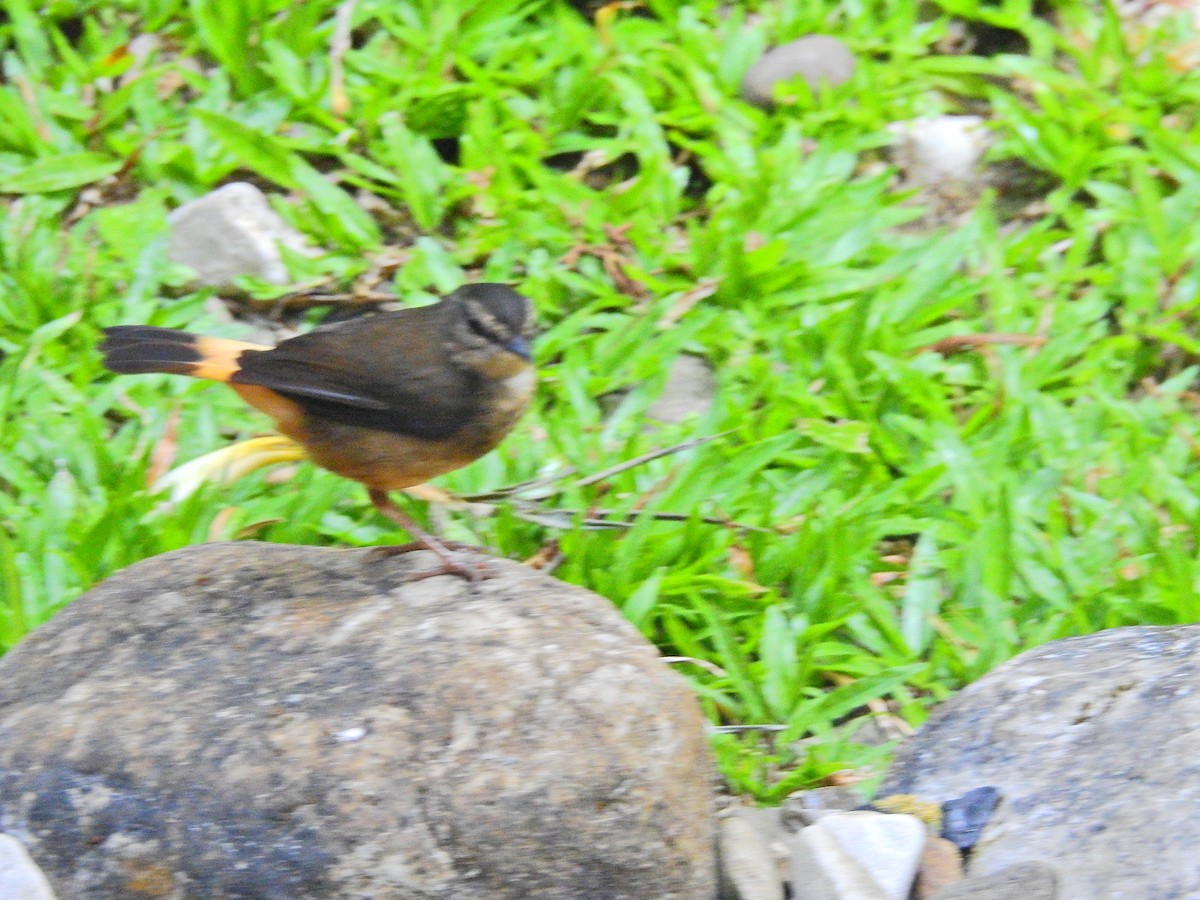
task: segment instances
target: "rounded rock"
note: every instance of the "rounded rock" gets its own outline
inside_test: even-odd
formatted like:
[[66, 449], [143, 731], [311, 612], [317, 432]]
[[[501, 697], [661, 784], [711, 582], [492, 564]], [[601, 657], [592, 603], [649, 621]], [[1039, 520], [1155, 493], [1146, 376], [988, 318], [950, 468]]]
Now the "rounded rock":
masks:
[[[1200, 741], [1200, 692], [1196, 688], [1200, 659], [1200, 626], [1126, 627], [1050, 642], [1021, 654], [961, 691], [935, 710], [917, 734], [899, 750], [882, 789], [945, 801], [986, 785], [1003, 797], [972, 850], [967, 883], [954, 891], [969, 892], [980, 877], [1036, 858], [1054, 861], [1061, 897], [1200, 897], [1200, 863], [1193, 838], [1200, 826], [1200, 809], [1194, 801], [1200, 782], [1194, 761]], [[1023, 889], [1012, 897], [1048, 896], [1051, 888]]]
[[747, 102], [763, 108], [771, 108], [774, 104], [774, 91], [777, 84], [798, 78], [802, 78], [814, 93], [824, 87], [834, 87], [844, 83], [853, 76], [856, 62], [854, 55], [842, 41], [829, 35], [808, 35], [769, 50], [754, 63], [744, 77], [741, 87], [742, 96]]
[[697, 701], [687, 685], [607, 600], [505, 560], [488, 560], [496, 576], [475, 586], [453, 577], [411, 580], [434, 562], [427, 552], [387, 558], [371, 552], [239, 542], [194, 547], [138, 563], [82, 596], [0, 660], [0, 822], [24, 839], [59, 896], [109, 900], [131, 896], [391, 898], [689, 898], [703, 896], [715, 882], [712, 767]]

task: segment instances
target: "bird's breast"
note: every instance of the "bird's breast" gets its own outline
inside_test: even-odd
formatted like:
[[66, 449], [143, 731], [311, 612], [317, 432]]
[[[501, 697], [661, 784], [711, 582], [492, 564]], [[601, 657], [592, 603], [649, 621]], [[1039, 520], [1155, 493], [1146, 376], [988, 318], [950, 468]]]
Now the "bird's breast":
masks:
[[529, 407], [536, 385], [536, 373], [532, 366], [527, 365], [523, 368], [499, 382], [489, 402], [484, 404], [484, 411], [481, 424], [481, 435], [485, 442], [489, 442], [489, 449], [508, 433]]

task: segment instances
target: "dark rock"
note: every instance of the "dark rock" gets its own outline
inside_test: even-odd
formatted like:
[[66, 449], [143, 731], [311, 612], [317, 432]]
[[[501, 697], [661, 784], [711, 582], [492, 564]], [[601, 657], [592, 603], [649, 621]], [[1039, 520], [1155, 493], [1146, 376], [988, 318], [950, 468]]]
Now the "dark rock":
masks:
[[974, 847], [1000, 800], [999, 792], [995, 788], [985, 786], [968, 791], [960, 797], [946, 801], [942, 807], [942, 823], [941, 836], [950, 841], [963, 850], [968, 850]]
[[[934, 900], [1056, 900], [1059, 896], [1056, 871], [1050, 866], [1039, 862], [1027, 862], [1009, 866], [986, 875], [977, 876], [955, 883], [934, 896]], [[1121, 895], [1105, 892], [1086, 896], [1116, 897]], [[1141, 893], [1132, 896], [1145, 897], [1163, 895]]]
[[142, 562], [90, 591], [0, 660], [0, 827], [19, 835], [61, 896], [104, 900], [134, 896], [219, 897], [690, 898], [715, 895], [710, 759], [697, 703], [686, 685], [606, 600], [506, 561], [491, 561], [499, 576], [475, 586], [447, 577], [405, 583], [404, 575], [432, 564], [425, 552], [387, 559], [370, 552], [239, 543], [203, 545]]
[[1054, 859], [1063, 897], [1200, 897], [1200, 860], [1193, 837], [1200, 828], [1200, 807], [1192, 799], [1200, 790], [1200, 769], [1193, 765], [1200, 739], [1200, 626], [1122, 628], [1050, 643], [1018, 656], [943, 704], [899, 752], [881, 791], [909, 793], [944, 801], [983, 785], [992, 785], [1004, 798], [972, 852], [969, 874], [986, 873], [1032, 859]]
[[804, 80], [812, 91], [816, 92], [822, 88], [840, 85], [852, 78], [855, 67], [855, 57], [842, 41], [827, 35], [808, 35], [769, 50], [754, 63], [745, 75], [741, 87], [742, 96], [748, 102], [767, 109], [774, 105], [774, 91], [777, 84], [798, 78]]

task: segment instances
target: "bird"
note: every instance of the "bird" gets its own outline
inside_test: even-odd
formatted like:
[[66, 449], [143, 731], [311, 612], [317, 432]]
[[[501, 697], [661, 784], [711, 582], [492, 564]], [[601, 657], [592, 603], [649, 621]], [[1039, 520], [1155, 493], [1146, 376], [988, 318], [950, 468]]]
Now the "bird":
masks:
[[395, 552], [424, 548], [436, 553], [443, 565], [429, 574], [451, 573], [476, 581], [480, 570], [458, 564], [449, 550], [455, 544], [430, 535], [397, 505], [388, 494], [462, 467], [490, 451], [511, 431], [531, 403], [537, 381], [531, 353], [535, 314], [530, 300], [505, 283], [476, 283], [460, 286], [435, 304], [359, 317], [312, 330], [271, 347], [155, 326], [121, 325], [105, 328], [100, 349], [105, 367], [118, 374], [171, 373], [227, 383], [251, 406], [273, 418], [279, 431], [299, 444], [314, 464], [364, 485], [374, 508], [414, 536], [413, 544], [392, 548]]

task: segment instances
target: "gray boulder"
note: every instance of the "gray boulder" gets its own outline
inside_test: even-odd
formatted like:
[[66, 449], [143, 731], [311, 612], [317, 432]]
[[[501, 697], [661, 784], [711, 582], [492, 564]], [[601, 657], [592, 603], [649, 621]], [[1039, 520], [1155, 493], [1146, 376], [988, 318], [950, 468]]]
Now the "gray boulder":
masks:
[[1052, 861], [1057, 871], [1060, 897], [1164, 898], [1200, 896], [1200, 860], [1194, 836], [1200, 831], [1200, 772], [1190, 764], [1200, 757], [1200, 626], [1122, 628], [1046, 644], [1013, 659], [943, 704], [899, 753], [880, 793], [911, 793], [942, 802], [981, 786], [995, 786], [1002, 798], [972, 853], [968, 870], [973, 888], [977, 878], [1023, 862]]
[[79, 599], [0, 660], [0, 829], [18, 837], [63, 897], [262, 898], [695, 898], [715, 896], [711, 763], [697, 702], [687, 686], [606, 600], [508, 561], [492, 561], [498, 577], [473, 586], [451, 576], [406, 583], [405, 576], [433, 564], [426, 552], [389, 558], [367, 551], [246, 543], [208, 544], [161, 556], [124, 570]]

